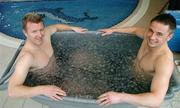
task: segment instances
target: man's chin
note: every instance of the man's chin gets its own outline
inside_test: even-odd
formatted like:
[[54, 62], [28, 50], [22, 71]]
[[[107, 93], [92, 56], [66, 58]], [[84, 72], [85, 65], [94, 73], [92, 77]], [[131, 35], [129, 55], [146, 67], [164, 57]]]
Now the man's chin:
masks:
[[36, 45], [41, 45], [42, 43], [42, 41], [38, 41], [37, 43], [36, 41]]
[[152, 48], [156, 47], [156, 44], [148, 42], [148, 46]]

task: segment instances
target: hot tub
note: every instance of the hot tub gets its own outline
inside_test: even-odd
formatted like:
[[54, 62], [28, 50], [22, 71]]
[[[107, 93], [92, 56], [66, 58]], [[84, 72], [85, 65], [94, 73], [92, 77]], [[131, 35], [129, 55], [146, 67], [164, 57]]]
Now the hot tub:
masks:
[[[96, 104], [96, 98], [101, 94], [107, 91], [112, 91], [132, 93], [139, 93], [148, 92], [150, 89], [151, 79], [146, 79], [142, 76], [135, 76], [132, 67], [134, 58], [135, 58], [142, 41], [139, 37], [133, 36], [129, 34], [115, 33], [109, 36], [101, 36], [99, 32], [92, 31], [82, 34], [71, 32], [59, 32], [54, 34], [51, 39], [52, 45], [54, 50], [54, 54], [56, 58], [60, 65], [60, 70], [57, 75], [62, 75], [61, 79], [53, 79], [49, 81], [56, 80], [61, 82], [56, 85], [62, 87], [66, 91], [68, 96], [64, 97], [64, 101], [53, 101], [47, 97], [41, 96], [33, 97], [33, 99], [39, 102], [47, 105], [52, 108], [98, 108], [103, 107]], [[180, 80], [180, 76], [178, 71], [175, 71], [172, 76], [167, 94], [165, 99], [171, 99], [173, 96], [175, 91], [179, 90]], [[15, 59], [10, 63], [14, 65], [9, 67], [2, 77], [0, 81], [0, 88], [4, 90], [7, 86], [9, 77], [13, 72]], [[129, 108], [135, 108], [136, 106], [131, 105], [124, 103], [121, 104], [111, 105], [107, 108], [114, 108], [118, 107]], [[17, 55], [21, 48], [20, 47], [15, 56]]]

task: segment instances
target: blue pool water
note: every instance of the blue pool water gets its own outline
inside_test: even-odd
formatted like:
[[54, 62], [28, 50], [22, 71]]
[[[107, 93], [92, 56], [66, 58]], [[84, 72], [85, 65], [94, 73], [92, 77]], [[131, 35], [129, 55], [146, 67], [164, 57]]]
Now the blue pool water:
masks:
[[[54, 14], [56, 17], [59, 16], [59, 18], [55, 19], [51, 17], [45, 16], [44, 20], [46, 25], [61, 23], [84, 27], [89, 29], [90, 30], [97, 30], [97, 29], [110, 27], [120, 22], [129, 16], [133, 11], [136, 7], [138, 3], [138, 0], [54, 0], [48, 1], [46, 0], [44, 1], [40, 0], [42, 1], [10, 2], [0, 2], [0, 32], [2, 32], [9, 35], [18, 38], [23, 39], [25, 38], [22, 32], [21, 24], [21, 20], [24, 15], [29, 12], [36, 11], [36, 12], [40, 11], [44, 11], [48, 10], [48, 13]], [[86, 17], [89, 16], [88, 18]]]

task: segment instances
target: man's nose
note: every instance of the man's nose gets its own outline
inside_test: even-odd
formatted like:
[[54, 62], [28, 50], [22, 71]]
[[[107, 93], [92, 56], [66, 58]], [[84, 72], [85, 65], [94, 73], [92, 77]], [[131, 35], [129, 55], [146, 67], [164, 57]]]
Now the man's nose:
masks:
[[43, 37], [43, 35], [44, 35], [42, 31], [39, 31], [38, 34], [39, 37]]
[[152, 33], [150, 37], [150, 39], [155, 39], [156, 37], [155, 33]]

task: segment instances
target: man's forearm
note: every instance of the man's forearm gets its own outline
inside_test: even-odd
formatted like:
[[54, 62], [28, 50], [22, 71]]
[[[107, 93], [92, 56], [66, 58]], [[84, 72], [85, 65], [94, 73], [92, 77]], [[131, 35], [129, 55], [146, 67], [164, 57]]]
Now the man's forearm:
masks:
[[125, 28], [112, 28], [112, 31], [115, 32], [126, 33], [133, 34], [141, 38], [145, 37], [144, 36], [145, 30], [144, 28], [134, 27], [129, 27]]
[[52, 36], [51, 35], [58, 31], [64, 31], [73, 30], [74, 26], [72, 26], [61, 24], [54, 24], [56, 25], [51, 25], [47, 27], [46, 27], [45, 31], [46, 35]]
[[123, 93], [124, 97], [123, 95], [124, 98], [123, 99], [124, 102], [129, 103], [134, 105], [143, 106], [149, 107], [158, 108], [163, 100], [163, 98], [159, 98], [153, 94], [152, 93], [148, 93], [134, 94], [129, 94]]
[[21, 85], [16, 87], [15, 87], [12, 89], [8, 89], [8, 95], [11, 97], [26, 97], [24, 98], [28, 97], [31, 97], [39, 95], [41, 95], [43, 90], [43, 86], [30, 87]]
[[70, 30], [74, 30], [73, 29], [74, 26], [71, 26], [62, 24], [57, 24], [55, 25], [58, 31]]
[[135, 34], [136, 32], [136, 28], [134, 27], [130, 27], [126, 28], [112, 28], [112, 31], [115, 32], [127, 33], [131, 34]]

